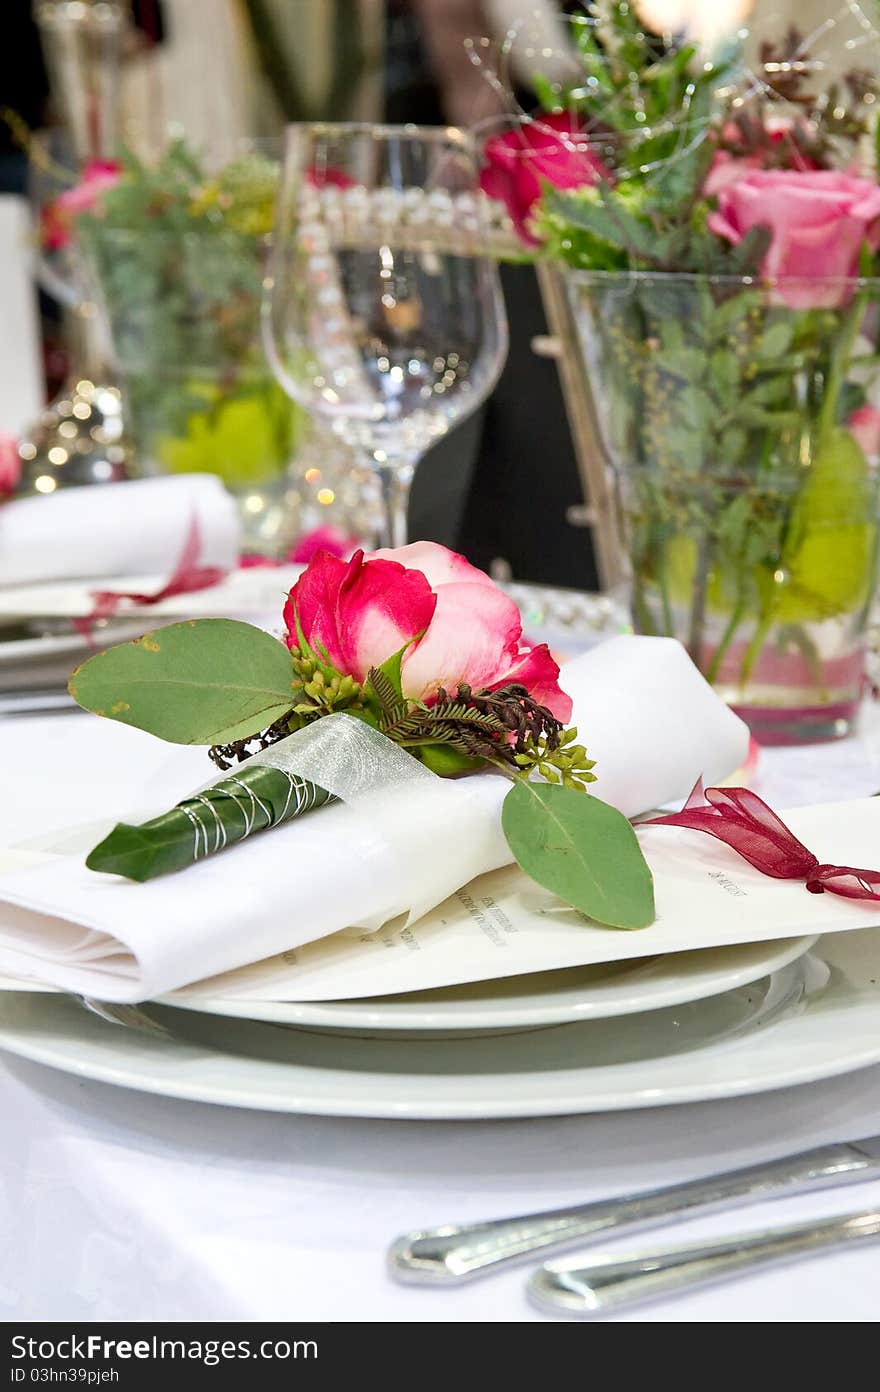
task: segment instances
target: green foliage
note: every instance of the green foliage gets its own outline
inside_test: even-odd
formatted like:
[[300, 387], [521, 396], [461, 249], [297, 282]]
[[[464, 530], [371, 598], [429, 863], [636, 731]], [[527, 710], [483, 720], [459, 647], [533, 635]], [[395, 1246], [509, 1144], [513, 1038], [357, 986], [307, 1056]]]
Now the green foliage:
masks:
[[[473, 692], [467, 684], [460, 684], [453, 696], [440, 687], [435, 704], [409, 701], [402, 695], [398, 678], [387, 662], [384, 668], [372, 668], [367, 678], [367, 702], [375, 704], [377, 729], [410, 750], [436, 772], [449, 773], [487, 763], [503, 767], [523, 780], [536, 771], [547, 781], [580, 790], [595, 780], [594, 765], [583, 746], [576, 744], [577, 729], [564, 730], [549, 710], [539, 705], [523, 686], [512, 684], [494, 691]], [[391, 662], [399, 665], [399, 654]]]
[[783, 561], [790, 579], [777, 600], [776, 615], [780, 622], [798, 623], [858, 611], [869, 598], [876, 525], [873, 519], [871, 474], [859, 444], [848, 430], [839, 427], [829, 431], [821, 443], [808, 476], [792, 510]]
[[70, 694], [84, 709], [144, 730], [172, 743], [216, 745], [250, 736], [287, 714], [292, 706], [297, 684], [289, 651], [280, 641], [244, 622], [222, 619], [206, 619], [170, 625], [95, 655], [73, 672], [69, 685]]
[[503, 831], [519, 865], [533, 879], [600, 924], [620, 929], [639, 929], [649, 926], [654, 918], [653, 880], [631, 825], [620, 812], [596, 798], [565, 787], [521, 781], [508, 793], [502, 808]]
[[[582, 305], [596, 343], [596, 387], [609, 410], [614, 448], [630, 467], [625, 507], [634, 567], [634, 603], [640, 629], [683, 637], [695, 661], [714, 679], [733, 641], [740, 640], [740, 682], [747, 681], [771, 628], [786, 626], [788, 644], [802, 643], [803, 626], [861, 612], [871, 591], [877, 559], [876, 481], [846, 423], [865, 393], [847, 380], [854, 347], [874, 288], [838, 308], [794, 309], [760, 285], [653, 276], [623, 281], [596, 282], [583, 291]], [[715, 639], [710, 648], [706, 625], [712, 617]]]
[[520, 750], [515, 755], [515, 762], [524, 773], [538, 772], [548, 783], [557, 784], [576, 790], [583, 790], [587, 784], [597, 781], [593, 771], [596, 762], [589, 758], [585, 747], [575, 743], [578, 731], [576, 727], [569, 727], [558, 736], [558, 742], [548, 740], [547, 736], [537, 739], [528, 736], [522, 741]]
[[715, 148], [705, 138], [718, 118], [717, 92], [739, 61], [735, 49], [707, 64], [692, 45], [668, 48], [641, 23], [635, 6], [620, 0], [596, 0], [573, 28], [584, 76], [568, 84], [539, 83], [538, 94], [545, 108], [574, 112], [588, 131], [595, 154], [613, 171], [613, 180], [594, 189], [561, 192], [547, 187], [536, 220], [548, 255], [582, 269], [611, 270], [630, 268], [721, 270], [736, 252], [708, 231], [697, 207]]

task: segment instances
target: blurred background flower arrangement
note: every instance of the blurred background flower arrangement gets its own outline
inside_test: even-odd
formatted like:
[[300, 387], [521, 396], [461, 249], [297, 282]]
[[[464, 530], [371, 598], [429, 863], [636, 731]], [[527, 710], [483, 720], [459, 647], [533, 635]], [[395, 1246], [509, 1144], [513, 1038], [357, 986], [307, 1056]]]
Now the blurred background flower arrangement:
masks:
[[303, 414], [288, 400], [265, 361], [260, 338], [260, 309], [265, 248], [272, 227], [278, 180], [278, 164], [260, 152], [246, 152], [209, 176], [196, 152], [181, 138], [171, 143], [156, 165], [150, 166], [130, 151], [123, 151], [118, 164], [88, 165], [79, 184], [46, 206], [42, 220], [44, 240], [55, 249], [71, 236], [79, 242], [95, 281], [96, 299], [105, 311], [111, 334], [113, 362], [123, 382], [140, 472], [215, 472], [234, 493], [282, 480], [303, 428]]

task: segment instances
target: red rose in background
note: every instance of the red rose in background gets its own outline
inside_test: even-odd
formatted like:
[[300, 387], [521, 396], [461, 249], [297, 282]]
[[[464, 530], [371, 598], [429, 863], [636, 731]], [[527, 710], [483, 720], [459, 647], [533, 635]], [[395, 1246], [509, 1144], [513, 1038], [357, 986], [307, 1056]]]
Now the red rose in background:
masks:
[[528, 219], [542, 192], [542, 180], [562, 190], [594, 185], [601, 180], [612, 182], [613, 175], [591, 148], [587, 134], [574, 116], [567, 112], [542, 116], [488, 140], [483, 151], [485, 164], [481, 176], [481, 188], [488, 196], [504, 203], [522, 240], [533, 247], [539, 243], [528, 227]]

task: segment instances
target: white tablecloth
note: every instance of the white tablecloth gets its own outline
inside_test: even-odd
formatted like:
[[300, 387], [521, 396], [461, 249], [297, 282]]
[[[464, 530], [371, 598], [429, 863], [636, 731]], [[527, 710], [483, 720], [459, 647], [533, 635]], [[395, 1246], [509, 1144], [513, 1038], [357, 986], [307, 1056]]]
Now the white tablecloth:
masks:
[[[5, 1058], [0, 1070], [0, 1320], [351, 1319], [361, 1321], [514, 1321], [542, 1318], [524, 1302], [522, 1268], [454, 1291], [399, 1287], [384, 1272], [384, 1251], [391, 1238], [411, 1228], [522, 1212], [666, 1184], [833, 1140], [880, 1132], [880, 1069], [754, 1098], [616, 1115], [476, 1124], [357, 1121], [240, 1112], [135, 1094]], [[640, 1321], [875, 1321], [880, 1246], [832, 1255], [620, 1316]], [[759, 791], [779, 807], [876, 792], [880, 787], [880, 714], [872, 710], [859, 737], [823, 748], [764, 752]], [[880, 1204], [880, 1181], [725, 1214], [677, 1226], [678, 1240]], [[75, 755], [77, 728], [84, 715], [3, 722], [6, 750], [25, 749], [44, 790], [65, 746]], [[32, 786], [0, 814], [0, 841], [38, 831], [41, 820]], [[151, 758], [143, 737], [128, 731], [119, 745], [134, 778], [147, 778]], [[98, 815], [106, 772], [98, 771], [84, 815]], [[620, 1241], [619, 1250], [652, 1241], [648, 1235]]]

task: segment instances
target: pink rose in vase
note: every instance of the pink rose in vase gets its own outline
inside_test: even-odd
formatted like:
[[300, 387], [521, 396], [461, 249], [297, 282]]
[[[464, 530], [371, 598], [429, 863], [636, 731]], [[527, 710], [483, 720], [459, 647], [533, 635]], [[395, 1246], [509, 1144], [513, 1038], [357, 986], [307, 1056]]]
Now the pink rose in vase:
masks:
[[792, 308], [836, 308], [850, 301], [853, 286], [841, 282], [858, 275], [860, 251], [864, 245], [875, 251], [880, 243], [880, 189], [873, 181], [849, 174], [830, 171], [750, 170], [718, 192], [718, 209], [709, 215], [708, 228], [737, 245], [753, 227], [768, 227], [773, 237], [760, 271], [767, 279], [791, 279], [792, 283], [779, 285], [778, 300]]
[[50, 250], [62, 249], [70, 243], [73, 220], [80, 214], [95, 211], [103, 194], [117, 184], [122, 172], [122, 167], [118, 162], [96, 160], [85, 165], [78, 183], [58, 196], [43, 209], [41, 220], [42, 242]]
[[485, 164], [481, 176], [481, 188], [488, 196], [504, 203], [521, 239], [531, 247], [539, 244], [529, 227], [529, 218], [542, 193], [542, 182], [559, 189], [571, 189], [593, 185], [601, 180], [612, 182], [613, 175], [591, 148], [588, 136], [575, 117], [567, 112], [541, 116], [488, 140], [483, 151]]
[[392, 550], [380, 550], [366, 556], [358, 550], [349, 562], [319, 551], [291, 591], [284, 612], [290, 649], [299, 648], [299, 634], [316, 651], [323, 650], [334, 669], [363, 683], [371, 667], [379, 666], [406, 646], [401, 669], [403, 695], [410, 699], [432, 703], [440, 687], [453, 692], [464, 682], [476, 693], [519, 682], [563, 724], [570, 718], [572, 702], [558, 685], [559, 668], [545, 644], [531, 645], [524, 641], [519, 609], [485, 573], [470, 565], [464, 558], [435, 543], [421, 542]]

